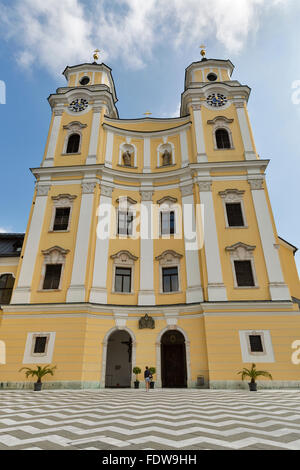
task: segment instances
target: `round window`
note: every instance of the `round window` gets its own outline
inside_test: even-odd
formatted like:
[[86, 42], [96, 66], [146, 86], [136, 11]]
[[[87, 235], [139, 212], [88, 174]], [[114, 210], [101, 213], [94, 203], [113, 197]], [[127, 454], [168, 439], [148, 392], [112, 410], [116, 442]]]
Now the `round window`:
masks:
[[80, 84], [82, 85], [86, 85], [90, 82], [90, 78], [86, 76], [84, 76], [84, 77], [80, 79]]
[[207, 75], [207, 79], [210, 81], [216, 81], [217, 79], [217, 75], [215, 73], [211, 73]]

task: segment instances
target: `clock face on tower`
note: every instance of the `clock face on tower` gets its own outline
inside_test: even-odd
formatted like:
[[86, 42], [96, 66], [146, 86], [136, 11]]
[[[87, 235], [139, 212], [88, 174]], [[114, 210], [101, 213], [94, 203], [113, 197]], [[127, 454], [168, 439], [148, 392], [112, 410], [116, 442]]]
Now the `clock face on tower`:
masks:
[[80, 112], [85, 110], [88, 106], [88, 101], [84, 99], [76, 99], [72, 101], [69, 106], [69, 109], [74, 112]]
[[225, 95], [218, 93], [217, 94], [213, 93], [207, 97], [207, 103], [211, 106], [215, 107], [219, 107], [224, 106], [227, 102], [227, 98]]

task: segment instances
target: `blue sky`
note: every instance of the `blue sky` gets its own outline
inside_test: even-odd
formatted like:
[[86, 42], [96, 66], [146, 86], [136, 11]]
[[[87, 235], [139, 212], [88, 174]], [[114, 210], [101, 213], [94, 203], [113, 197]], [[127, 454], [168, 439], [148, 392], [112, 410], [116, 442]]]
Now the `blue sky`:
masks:
[[[207, 57], [212, 58], [231, 59], [236, 67], [233, 78], [253, 88], [248, 107], [258, 151], [261, 157], [271, 160], [267, 173], [268, 186], [279, 235], [300, 248], [300, 219], [299, 215], [300, 185], [299, 171], [300, 161], [300, 81], [299, 36], [300, 2], [296, 0], [192, 0], [48, 0], [0, 0], [0, 54], [1, 66], [0, 79], [6, 83], [6, 104], [0, 104], [1, 172], [0, 194], [1, 198], [0, 231], [25, 231], [35, 182], [28, 167], [40, 166], [50, 120], [50, 108], [46, 98], [65, 82], [61, 73], [66, 66], [91, 60], [91, 53], [97, 47], [102, 51], [101, 60], [112, 68], [119, 101], [117, 105], [121, 118], [143, 117], [143, 113], [149, 109], [155, 117], [176, 116], [184, 83], [185, 68], [193, 61], [199, 60], [199, 44], [207, 44]], [[300, 270], [300, 252], [295, 257]]]

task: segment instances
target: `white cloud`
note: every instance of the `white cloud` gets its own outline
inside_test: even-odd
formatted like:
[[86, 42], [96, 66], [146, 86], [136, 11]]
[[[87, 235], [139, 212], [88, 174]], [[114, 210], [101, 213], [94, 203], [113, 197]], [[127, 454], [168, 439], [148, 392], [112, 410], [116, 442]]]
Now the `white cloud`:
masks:
[[14, 40], [17, 47], [17, 60], [21, 64], [30, 68], [36, 64], [56, 73], [60, 72], [65, 65], [91, 60], [91, 52], [97, 47], [103, 50], [101, 58], [104, 62], [109, 57], [111, 61], [119, 58], [134, 68], [142, 67], [156, 46], [164, 45], [167, 41], [175, 47], [194, 45], [214, 37], [233, 54], [241, 51], [250, 33], [258, 29], [264, 15], [268, 10], [282, 4], [287, 4], [290, 0], [116, 0], [112, 2], [108, 0], [53, 0], [46, 2], [42, 0], [15, 0], [11, 6], [2, 8], [0, 23], [8, 40]]
[[0, 227], [0, 233], [11, 233], [11, 230], [8, 228]]

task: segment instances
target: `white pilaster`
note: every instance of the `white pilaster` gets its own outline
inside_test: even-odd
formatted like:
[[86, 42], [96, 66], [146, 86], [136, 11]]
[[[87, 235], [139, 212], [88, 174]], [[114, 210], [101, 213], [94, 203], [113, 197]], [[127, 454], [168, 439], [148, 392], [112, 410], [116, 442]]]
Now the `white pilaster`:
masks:
[[259, 229], [269, 280], [269, 285], [270, 295], [272, 300], [291, 300], [289, 289], [284, 280], [279, 256], [278, 247], [276, 243], [271, 217], [263, 185], [263, 178], [248, 179], [252, 191], [252, 195]]
[[197, 236], [194, 201], [193, 190], [193, 185], [189, 185], [181, 188], [184, 231], [185, 249], [185, 255], [187, 279], [186, 299], [186, 303], [194, 303], [203, 301], [203, 296], [200, 273], [199, 261]]
[[54, 112], [54, 116], [53, 123], [50, 136], [49, 141], [46, 157], [42, 165], [44, 167], [52, 167], [54, 164], [55, 151], [56, 149], [58, 136], [61, 124], [63, 109], [58, 108], [53, 111]]
[[97, 235], [96, 244], [94, 266], [93, 281], [90, 296], [90, 303], [107, 304], [107, 271], [110, 234], [110, 229], [112, 213], [113, 209], [112, 204], [112, 194], [113, 188], [108, 186], [101, 185], [101, 189], [100, 204], [97, 212], [98, 218]]
[[40, 241], [48, 195], [50, 187], [49, 185], [41, 185], [40, 182], [37, 186], [37, 193], [30, 225], [28, 231], [28, 235], [21, 267], [18, 283], [14, 291], [11, 302], [13, 304], [26, 303], [30, 303], [31, 288], [34, 270]]
[[150, 145], [150, 139], [149, 137], [145, 137], [144, 140], [144, 167], [143, 172], [146, 173], [150, 173], [151, 171], [151, 164]]
[[186, 131], [182, 131], [180, 134], [181, 153], [182, 163], [181, 161], [181, 166], [182, 168], [188, 166], [189, 162], [188, 149], [187, 139], [187, 135]]
[[208, 301], [226, 301], [227, 297], [226, 288], [223, 281], [223, 277], [221, 265], [220, 254], [217, 232], [214, 206], [211, 188], [211, 181], [201, 181], [199, 185], [200, 202], [204, 205], [204, 244], [206, 259], [206, 263], [208, 279]]
[[197, 153], [197, 162], [199, 163], [208, 161], [205, 146], [204, 134], [203, 127], [203, 123], [201, 111], [201, 105], [199, 104], [193, 104], [192, 106], [194, 117], [194, 126], [196, 139]]
[[250, 133], [249, 125], [247, 120], [245, 107], [243, 102], [235, 102], [238, 117], [241, 133], [242, 138], [245, 151], [245, 159], [248, 160], [255, 160], [257, 159], [253, 146]]
[[100, 106], [94, 106], [93, 111], [93, 117], [91, 133], [88, 157], [87, 156], [86, 164], [96, 164], [97, 162], [97, 153], [99, 136], [99, 132], [101, 115], [102, 107]]
[[138, 305], [155, 305], [154, 283], [153, 268], [154, 270], [153, 261], [153, 248], [152, 225], [152, 201], [153, 191], [141, 191], [141, 200], [142, 198], [140, 214], [140, 241], [141, 245], [140, 256], [140, 288], [138, 298]]
[[92, 214], [94, 198], [94, 190], [97, 183], [93, 181], [87, 180], [82, 182], [82, 195], [80, 212], [78, 226], [72, 274], [71, 282], [67, 294], [67, 302], [85, 302], [85, 284], [87, 261]]
[[113, 141], [114, 135], [112, 132], [108, 131], [107, 130], [106, 147], [105, 162], [105, 166], [112, 168], [112, 161], [113, 145]]

